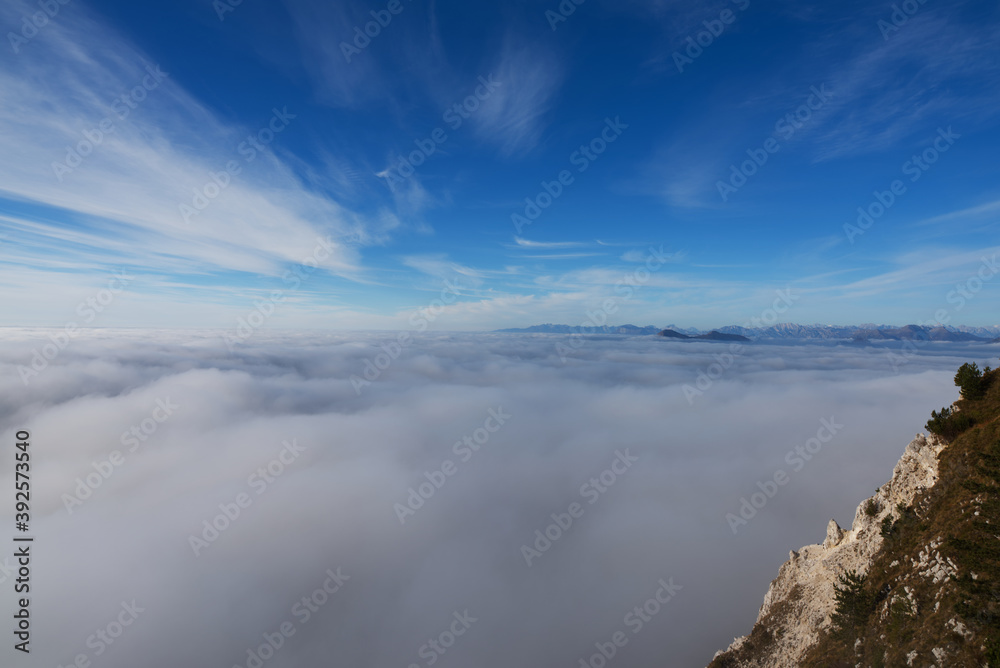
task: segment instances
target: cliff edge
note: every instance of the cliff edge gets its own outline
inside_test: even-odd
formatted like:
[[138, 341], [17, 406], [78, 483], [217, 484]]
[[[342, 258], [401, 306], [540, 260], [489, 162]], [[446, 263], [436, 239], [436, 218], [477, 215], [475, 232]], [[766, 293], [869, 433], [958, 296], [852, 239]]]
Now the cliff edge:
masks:
[[1000, 666], [1000, 420], [1000, 383], [993, 382], [998, 372], [985, 368], [974, 391], [963, 389], [963, 398], [927, 423], [937, 434], [918, 434], [907, 446], [889, 481], [858, 506], [849, 531], [830, 520], [823, 543], [792, 551], [768, 589], [751, 633], [739, 638], [713, 658], [709, 668], [793, 668], [801, 666]]

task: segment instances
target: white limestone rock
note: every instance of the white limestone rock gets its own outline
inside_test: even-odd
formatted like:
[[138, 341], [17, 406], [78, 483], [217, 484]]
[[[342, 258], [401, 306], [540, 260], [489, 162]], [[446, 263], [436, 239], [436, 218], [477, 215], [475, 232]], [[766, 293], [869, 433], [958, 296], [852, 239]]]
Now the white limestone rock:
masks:
[[[850, 570], [865, 574], [882, 544], [881, 522], [888, 514], [895, 516], [897, 504], [909, 507], [918, 493], [934, 485], [938, 479], [938, 457], [946, 445], [938, 436], [918, 434], [908, 445], [893, 471], [892, 478], [877, 490], [876, 494], [858, 505], [850, 531], [842, 529], [832, 518], [827, 527], [826, 537], [822, 544], [805, 546], [797, 551], [792, 551], [767, 591], [757, 619], [758, 624], [783, 603], [780, 619], [769, 619], [769, 627], [776, 631], [769, 653], [743, 665], [747, 668], [796, 668], [804, 655], [819, 638], [820, 632], [831, 625], [831, 616], [835, 609], [835, 589], [839, 575]], [[952, 570], [947, 562], [941, 561], [934, 545], [928, 547], [924, 569], [936, 581], [945, 578]], [[736, 639], [725, 652], [737, 650], [747, 641], [746, 636]], [[878, 511], [870, 516], [865, 510], [871, 501]]]

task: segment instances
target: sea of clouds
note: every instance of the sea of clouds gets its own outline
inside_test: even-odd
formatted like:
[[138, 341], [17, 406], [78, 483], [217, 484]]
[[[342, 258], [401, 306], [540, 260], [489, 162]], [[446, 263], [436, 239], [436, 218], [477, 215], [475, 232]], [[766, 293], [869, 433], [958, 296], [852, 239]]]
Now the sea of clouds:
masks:
[[[0, 519], [13, 535], [14, 434], [29, 431], [32, 456], [32, 651], [29, 666], [173, 667], [180, 666], [351, 666], [355, 668], [562, 666], [700, 666], [751, 626], [766, 589], [790, 549], [822, 540], [830, 517], [849, 526], [858, 503], [888, 479], [899, 455], [933, 410], [955, 400], [954, 371], [963, 361], [995, 362], [1000, 345], [936, 344], [905, 352], [898, 341], [868, 347], [852, 343], [748, 344], [733, 355], [730, 344], [613, 336], [586, 338], [567, 355], [556, 352], [563, 335], [421, 334], [395, 348], [396, 333], [259, 333], [233, 351], [213, 332], [94, 331], [76, 336], [34, 375], [23, 372], [49, 339], [46, 331], [6, 329], [0, 333]], [[726, 520], [778, 470], [789, 478], [744, 525]], [[14, 610], [11, 548], [0, 547], [1, 609]], [[7, 613], [2, 664], [16, 665]], [[794, 459], [816, 436], [807, 462]], [[822, 432], [823, 420], [843, 426]], [[888, 352], [906, 356], [892, 365]]]

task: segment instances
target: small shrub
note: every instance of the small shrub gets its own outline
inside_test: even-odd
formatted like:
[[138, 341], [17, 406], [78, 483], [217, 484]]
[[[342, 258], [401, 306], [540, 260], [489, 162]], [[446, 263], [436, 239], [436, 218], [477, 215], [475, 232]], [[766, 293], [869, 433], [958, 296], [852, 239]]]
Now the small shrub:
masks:
[[909, 621], [914, 615], [915, 611], [908, 597], [902, 594], [895, 594], [889, 604], [889, 612], [887, 629], [894, 640], [899, 641], [903, 641], [905, 636], [909, 639], [910, 633], [906, 633], [906, 629]]
[[939, 435], [941, 435], [944, 430], [948, 420], [950, 419], [952, 412], [950, 407], [943, 407], [940, 412], [932, 410], [931, 419], [926, 423], [925, 428], [930, 432]]
[[878, 503], [874, 499], [870, 498], [867, 502], [864, 508], [865, 514], [869, 517], [873, 517], [877, 515], [880, 509]]
[[880, 530], [882, 538], [888, 538], [891, 534], [893, 530], [894, 526], [894, 520], [892, 515], [886, 515], [883, 519], [881, 523], [881, 530]]
[[950, 407], [943, 407], [940, 412], [932, 410], [931, 419], [926, 423], [925, 428], [930, 432], [951, 440], [964, 431], [975, 425], [975, 420], [969, 414], [958, 412], [953, 412]]

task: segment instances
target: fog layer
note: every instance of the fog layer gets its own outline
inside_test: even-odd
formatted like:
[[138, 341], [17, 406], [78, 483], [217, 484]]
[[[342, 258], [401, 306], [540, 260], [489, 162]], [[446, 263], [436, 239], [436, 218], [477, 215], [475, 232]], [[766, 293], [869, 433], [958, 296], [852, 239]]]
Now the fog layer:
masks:
[[[830, 517], [849, 525], [856, 505], [890, 477], [893, 465], [931, 411], [957, 398], [951, 376], [962, 361], [994, 362], [999, 346], [939, 343], [905, 351], [900, 344], [731, 344], [620, 337], [570, 339], [560, 335], [438, 334], [400, 339], [395, 333], [259, 334], [231, 352], [217, 334], [125, 331], [84, 334], [46, 360], [49, 331], [5, 330], [0, 348], [3, 520], [12, 528], [13, 446], [17, 430], [30, 431], [33, 553], [31, 666], [70, 666], [80, 654], [95, 666], [161, 668], [180, 666], [351, 666], [355, 668], [567, 666], [606, 664], [642, 668], [703, 665], [735, 636], [749, 631], [765, 590], [790, 549], [821, 540]], [[0, 548], [3, 609], [14, 609], [11, 549]], [[767, 501], [747, 521], [737, 522], [743, 498]], [[4, 665], [21, 659], [6, 641]], [[788, 478], [779, 488], [767, 484], [780, 469]]]

